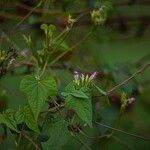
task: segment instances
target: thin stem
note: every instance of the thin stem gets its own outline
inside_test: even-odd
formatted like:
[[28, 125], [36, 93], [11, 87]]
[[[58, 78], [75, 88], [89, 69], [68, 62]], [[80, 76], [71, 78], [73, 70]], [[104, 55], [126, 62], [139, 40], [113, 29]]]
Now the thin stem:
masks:
[[125, 131], [115, 128], [112, 127], [99, 122], [94, 122], [97, 124], [103, 127], [116, 131], [124, 134], [127, 135], [140, 139], [150, 141], [150, 138], [143, 137], [135, 134], [129, 133]]
[[[20, 145], [21, 139], [22, 137], [20, 132], [17, 144], [18, 147]], [[24, 124], [21, 129], [21, 133], [22, 132], [24, 128]]]
[[64, 30], [53, 40], [53, 44], [55, 42], [61, 37], [68, 31], [70, 30], [66, 29]]
[[49, 56], [48, 56], [45, 63], [41, 74], [40, 77], [42, 77], [45, 72], [49, 59]]
[[[49, 53], [49, 55], [52, 55], [57, 50], [57, 48], [59, 45], [62, 44], [62, 42], [64, 42], [65, 39], [67, 38], [68, 35], [68, 36], [71, 30], [72, 29], [68, 30], [68, 32], [64, 32], [64, 33], [62, 32], [63, 34], [62, 35], [63, 35], [64, 33], [66, 33], [63, 38], [60, 42], [58, 42], [58, 44], [53, 48], [53, 50]], [[55, 42], [55, 40], [53, 42]], [[67, 31], [67, 30], [66, 31]]]
[[[72, 50], [85, 40], [92, 32], [93, 30], [89, 32], [81, 41], [77, 43], [73, 46], [67, 51], [66, 51], [58, 56], [56, 59], [51, 62], [51, 64], [55, 63], [57, 61], [67, 53], [67, 52]], [[48, 56], [43, 68], [42, 72], [40, 76], [40, 77], [44, 74], [47, 64], [48, 64], [49, 56]], [[61, 36], [67, 32], [68, 33], [71, 31], [72, 27], [71, 27], [69, 31], [67, 30], [65, 30], [57, 37], [56, 38], [54, 41], [58, 40]], [[74, 20], [76, 20], [75, 23], [77, 21], [82, 17], [88, 13], [90, 12], [86, 12], [86, 13], [81, 14]], [[59, 44], [57, 44], [53, 51], [49, 54], [51, 54], [56, 50], [57, 46], [61, 44], [64, 40], [67, 36], [69, 34], [66, 34], [66, 35], [63, 40], [63, 41], [59, 42]]]
[[63, 40], [58, 43], [50, 54], [52, 54], [56, 49], [66, 38], [69, 34], [72, 29], [73, 25], [81, 18], [90, 12], [85, 12], [81, 14], [75, 19], [75, 21], [69, 29], [66, 29], [59, 34], [54, 40], [53, 43], [61, 37], [66, 33], [66, 34], [63, 39]]
[[37, 149], [35, 150], [39, 150], [40, 149], [38, 145], [34, 142], [32, 138], [31, 138], [26, 134], [22, 131], [19, 132], [19, 133], [30, 142], [32, 143], [32, 145]]
[[72, 135], [74, 138], [76, 140], [83, 145], [89, 150], [91, 150], [91, 148], [79, 138], [80, 137], [75, 134], [73, 132]]
[[95, 137], [91, 136], [88, 135], [79, 128], [78, 127], [79, 132], [86, 137], [90, 139], [100, 139], [106, 137], [108, 136], [106, 135], [99, 136]]
[[150, 63], [149, 63], [145, 65], [136, 72], [131, 76], [119, 84], [117, 85], [107, 92], [107, 95], [111, 93], [120, 87], [126, 84], [127, 83], [137, 75], [141, 73], [149, 67], [150, 67]]
[[126, 149], [130, 150], [132, 149], [128, 146], [130, 145], [128, 145], [117, 137], [116, 136], [112, 136], [113, 139], [122, 145], [125, 146], [124, 149], [128, 148]]
[[43, 0], [42, 0], [32, 9], [31, 10], [19, 23], [12, 28], [11, 33], [15, 31], [28, 17], [33, 13], [36, 8], [37, 8], [42, 4]]
[[[141, 73], [143, 72], [150, 67], [150, 63], [149, 63], [145, 65], [133, 74], [133, 75], [126, 79], [124, 81], [117, 85], [113, 87], [113, 88], [106, 92], [106, 94], [107, 96], [108, 95], [116, 90], [122, 86], [126, 84], [136, 76]], [[100, 95], [94, 96], [96, 98], [97, 97], [101, 97], [106, 96], [104, 94]]]
[[55, 58], [51, 63], [51, 65], [55, 63], [56, 62], [66, 54], [70, 51], [71, 51], [78, 46], [89, 37], [89, 36], [93, 31], [93, 30], [89, 32], [82, 38], [84, 39], [82, 39], [77, 43], [70, 48], [69, 50], [64, 52], [57, 57], [56, 56], [56, 60]]

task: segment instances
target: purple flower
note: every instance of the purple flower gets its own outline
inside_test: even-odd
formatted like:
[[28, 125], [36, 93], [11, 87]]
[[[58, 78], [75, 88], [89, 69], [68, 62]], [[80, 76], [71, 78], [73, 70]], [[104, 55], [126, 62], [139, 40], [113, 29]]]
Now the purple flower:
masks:
[[91, 74], [90, 79], [91, 80], [93, 80], [97, 77], [98, 73], [96, 70], [95, 72]]
[[80, 72], [76, 71], [74, 71], [74, 78], [77, 79], [80, 77]]

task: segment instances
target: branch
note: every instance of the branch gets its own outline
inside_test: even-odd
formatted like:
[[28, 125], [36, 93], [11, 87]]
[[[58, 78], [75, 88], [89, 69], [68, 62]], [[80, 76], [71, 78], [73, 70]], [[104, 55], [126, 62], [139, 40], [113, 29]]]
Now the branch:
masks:
[[137, 75], [143, 72], [149, 67], [150, 67], [150, 63], [149, 63], [145, 65], [136, 72], [131, 76], [122, 82], [111, 89], [112, 90], [107, 91], [107, 95], [111, 93], [120, 87], [126, 84]]
[[29, 11], [29, 13], [27, 13], [27, 15], [18, 23], [16, 24], [18, 25], [16, 25], [12, 28], [11, 33], [15, 31], [28, 17], [33, 13], [36, 8], [37, 8], [42, 4], [43, 0], [41, 0], [36, 6]]
[[142, 136], [140, 136], [135, 134], [129, 133], [120, 129], [114, 128], [110, 126], [103, 124], [104, 123], [94, 122], [97, 124], [103, 127], [116, 131], [124, 134], [130, 136], [140, 139], [150, 141], [150, 138], [146, 138]]
[[90, 139], [100, 139], [106, 137], [108, 136], [106, 135], [104, 135], [96, 137], [90, 136], [88, 135], [79, 128], [78, 127], [79, 132], [86, 137]]
[[141, 73], [145, 71], [149, 66], [150, 68], [150, 63], [149, 63], [145, 65], [133, 74], [133, 75], [126, 79], [122, 82], [119, 84], [115, 86], [111, 89], [106, 92], [106, 95], [101, 94], [103, 95], [97, 95], [93, 97], [95, 98], [100, 97], [107, 96], [111, 93], [113, 92], [122, 86], [126, 84], [136, 76]]
[[55, 58], [57, 59], [55, 59], [49, 64], [53, 65], [55, 63], [66, 54], [70, 51], [71, 51], [78, 46], [87, 39], [92, 32], [93, 30], [89, 32], [82, 38], [84, 39], [82, 39], [77, 43], [74, 45], [68, 50], [62, 53], [57, 57]]
[[72, 133], [73, 138], [83, 145], [89, 150], [91, 150], [91, 148], [85, 143], [75, 134]]
[[27, 139], [27, 140], [33, 144], [36, 149], [36, 150], [40, 150], [39, 146], [34, 142], [32, 138], [31, 138], [26, 134], [24, 132], [20, 131], [20, 133], [19, 131], [20, 135]]
[[123, 148], [125, 149], [128, 148], [126, 149], [130, 150], [132, 149], [128, 146], [130, 145], [128, 145], [123, 141], [121, 140], [117, 137], [116, 136], [112, 136], [112, 138], [122, 145], [126, 147], [127, 148]]

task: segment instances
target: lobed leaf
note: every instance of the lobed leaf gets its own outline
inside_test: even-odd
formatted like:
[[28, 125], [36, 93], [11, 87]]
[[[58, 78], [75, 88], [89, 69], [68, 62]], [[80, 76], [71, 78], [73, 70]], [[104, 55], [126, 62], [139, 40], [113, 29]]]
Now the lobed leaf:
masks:
[[16, 123], [13, 116], [14, 115], [14, 111], [12, 109], [8, 109], [2, 114], [0, 114], [0, 123], [4, 124], [11, 129], [17, 132], [17, 128]]
[[21, 90], [27, 94], [30, 107], [31, 107], [31, 111], [32, 110], [36, 120], [37, 120], [39, 114], [43, 105], [44, 105], [45, 101], [48, 96], [52, 96], [56, 95], [57, 91], [56, 83], [54, 79], [49, 76], [48, 77], [44, 77], [39, 79], [33, 76], [29, 75], [25, 77], [24, 78], [21, 82], [20, 87]]
[[91, 128], [92, 126], [92, 108], [91, 99], [88, 99], [78, 98], [70, 95], [66, 97], [65, 102], [65, 106], [66, 108], [74, 110], [77, 114], [81, 120], [85, 121], [85, 123], [87, 123]]
[[37, 122], [34, 117], [33, 112], [31, 110], [30, 106], [28, 105], [26, 106], [22, 109], [18, 111], [15, 113], [15, 117], [17, 124], [19, 124], [23, 122], [25, 122], [28, 127], [34, 131], [38, 133], [39, 133], [39, 131], [38, 127]]

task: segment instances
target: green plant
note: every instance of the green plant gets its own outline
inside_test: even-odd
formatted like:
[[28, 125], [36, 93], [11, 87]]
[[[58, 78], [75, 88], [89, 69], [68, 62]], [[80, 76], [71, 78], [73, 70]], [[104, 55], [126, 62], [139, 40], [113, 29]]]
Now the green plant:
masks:
[[[54, 64], [60, 60], [66, 54], [74, 49], [88, 38], [98, 27], [98, 25], [103, 25], [106, 20], [109, 11], [110, 3], [107, 2], [101, 5], [99, 9], [94, 10], [91, 12], [87, 12], [80, 15], [74, 20], [71, 15], [69, 15], [66, 27], [60, 34], [54, 25], [42, 24], [40, 29], [44, 32], [44, 37], [39, 50], [37, 50], [31, 37], [25, 35], [23, 36], [28, 46], [28, 51], [23, 51], [21, 55], [17, 56], [14, 49], [7, 52], [1, 51], [0, 55], [1, 75], [2, 78], [12, 66], [13, 67], [13, 62], [17, 60], [20, 66], [26, 66], [31, 67], [31, 70], [27, 70], [28, 75], [23, 78], [20, 84], [20, 90], [26, 94], [28, 101], [24, 107], [19, 107], [15, 109], [7, 109], [0, 114], [0, 122], [4, 131], [5, 136], [8, 129], [16, 137], [16, 147], [19, 149], [24, 148], [27, 143], [29, 148], [42, 149], [59, 149], [64, 146], [71, 137], [83, 144], [89, 150], [90, 146], [82, 141], [78, 135], [81, 134], [88, 138], [97, 139], [114, 137], [115, 131], [117, 131], [138, 138], [149, 140], [149, 139], [117, 129], [120, 121], [127, 108], [132, 102], [122, 90], [120, 91], [121, 95], [121, 104], [119, 114], [115, 117], [117, 118], [114, 122], [116, 128], [111, 127], [99, 122], [101, 119], [97, 117], [93, 109], [92, 102], [93, 104], [94, 97], [105, 97], [104, 105], [109, 108], [110, 104], [109, 97], [113, 92], [150, 66], [150, 64], [147, 64], [130, 77], [110, 90], [109, 91], [105, 91], [97, 85], [96, 79], [97, 77], [97, 72], [90, 74], [84, 74], [77, 71], [74, 72], [74, 78], [63, 90], [58, 87], [57, 81], [57, 77], [54, 76], [52, 68]], [[91, 19], [94, 24], [89, 32], [79, 41], [71, 47], [66, 44], [65, 40], [78, 20], [89, 13], [91, 14]], [[89, 130], [93, 129], [97, 129], [97, 125], [100, 125], [109, 129], [106, 134], [100, 136], [90, 137], [84, 131], [87, 127]], [[22, 138], [28, 139], [24, 144]], [[24, 62], [27, 58], [28, 62]]]

